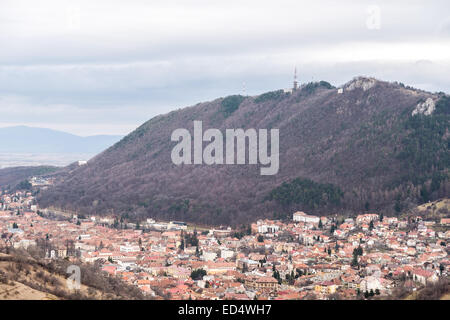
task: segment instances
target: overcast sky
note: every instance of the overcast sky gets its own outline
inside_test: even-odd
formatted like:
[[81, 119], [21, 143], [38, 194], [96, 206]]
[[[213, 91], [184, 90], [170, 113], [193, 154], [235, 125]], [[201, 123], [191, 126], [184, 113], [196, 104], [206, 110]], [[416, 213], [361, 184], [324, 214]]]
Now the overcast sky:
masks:
[[41, 1], [0, 0], [0, 126], [25, 125], [57, 129], [81, 135], [104, 134], [126, 134], [153, 116], [186, 106], [232, 94], [256, 94], [291, 86], [294, 66], [298, 67], [300, 83], [323, 79], [339, 86], [359, 75], [373, 76], [382, 80], [399, 81], [425, 90], [450, 92], [450, 1], [304, 1], [184, 0], [180, 1], [108, 0], [69, 1], [65, 0]]

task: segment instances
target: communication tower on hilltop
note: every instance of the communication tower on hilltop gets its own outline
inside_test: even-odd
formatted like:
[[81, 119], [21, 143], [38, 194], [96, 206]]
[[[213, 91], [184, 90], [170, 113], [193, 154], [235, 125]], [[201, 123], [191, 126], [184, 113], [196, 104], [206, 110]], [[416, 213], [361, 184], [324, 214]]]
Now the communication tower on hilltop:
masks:
[[293, 91], [297, 90], [298, 88], [297, 73], [297, 69], [295, 66], [294, 73], [294, 78], [293, 87]]

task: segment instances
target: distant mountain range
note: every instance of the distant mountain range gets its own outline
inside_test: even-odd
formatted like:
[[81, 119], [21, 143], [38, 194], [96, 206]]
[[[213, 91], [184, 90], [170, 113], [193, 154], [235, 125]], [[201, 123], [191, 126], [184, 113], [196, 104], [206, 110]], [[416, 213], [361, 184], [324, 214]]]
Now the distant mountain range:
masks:
[[99, 135], [83, 137], [60, 131], [50, 129], [22, 126], [8, 127], [0, 128], [0, 153], [73, 153], [96, 154], [102, 151], [120, 140], [123, 136], [113, 135]]
[[[39, 204], [44, 207], [53, 206], [85, 213], [106, 214], [113, 212], [129, 218], [155, 217], [167, 220], [175, 219], [206, 224], [242, 224], [261, 218], [289, 218], [295, 209], [319, 214], [377, 212], [396, 215], [409, 207], [441, 197], [450, 196], [449, 168], [450, 164], [450, 97], [443, 93], [432, 93], [408, 87], [400, 83], [391, 83], [369, 78], [359, 77], [338, 88], [324, 81], [305, 84], [291, 94], [278, 90], [255, 96], [228, 96], [158, 116], [148, 121], [118, 142], [90, 160], [88, 164], [65, 171], [56, 185], [38, 194]], [[171, 133], [178, 128], [185, 128], [192, 132], [194, 119], [203, 121], [203, 129], [216, 128], [223, 132], [229, 128], [279, 129], [280, 165], [278, 174], [271, 176], [260, 176], [260, 165], [174, 165], [171, 160], [171, 152], [176, 143], [171, 141]]]

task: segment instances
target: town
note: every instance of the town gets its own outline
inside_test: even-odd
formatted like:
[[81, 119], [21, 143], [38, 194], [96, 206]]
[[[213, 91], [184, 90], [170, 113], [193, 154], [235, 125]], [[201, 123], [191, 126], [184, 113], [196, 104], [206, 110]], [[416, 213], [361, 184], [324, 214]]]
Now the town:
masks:
[[179, 221], [163, 222], [150, 219], [137, 223], [130, 223], [121, 218], [110, 216], [86, 216], [41, 209], [30, 191], [9, 192], [3, 189], [0, 199], [0, 231], [2, 248], [29, 249], [37, 246], [42, 248], [47, 260], [64, 259], [86, 263], [98, 263], [103, 272], [136, 286], [151, 299], [233, 300], [354, 299], [398, 298], [405, 293], [412, 294], [422, 288], [448, 279], [450, 262], [449, 255], [450, 221], [448, 217], [432, 220], [425, 216], [389, 217], [374, 213], [362, 213], [353, 217], [342, 217], [337, 215], [315, 216], [299, 211], [292, 214], [290, 221], [261, 220], [239, 229], [228, 227], [213, 228], [195, 227]]

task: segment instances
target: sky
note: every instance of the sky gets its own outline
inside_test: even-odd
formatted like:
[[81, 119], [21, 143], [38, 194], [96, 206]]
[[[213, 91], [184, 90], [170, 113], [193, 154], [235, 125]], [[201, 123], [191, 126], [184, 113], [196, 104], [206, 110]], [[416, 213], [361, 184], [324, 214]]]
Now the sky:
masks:
[[254, 95], [291, 86], [295, 66], [301, 83], [322, 80], [339, 86], [360, 75], [391, 81], [398, 81], [424, 90], [450, 92], [450, 2], [446, 0], [426, 1], [367, 1], [329, 0], [301, 1], [229, 0], [225, 1], [203, 0], [190, 1], [99, 0], [93, 1], [44, 0], [38, 1], [0, 0], [0, 127], [19, 125], [51, 128], [84, 136], [98, 134], [126, 134], [154, 116], [187, 106], [232, 94]]

